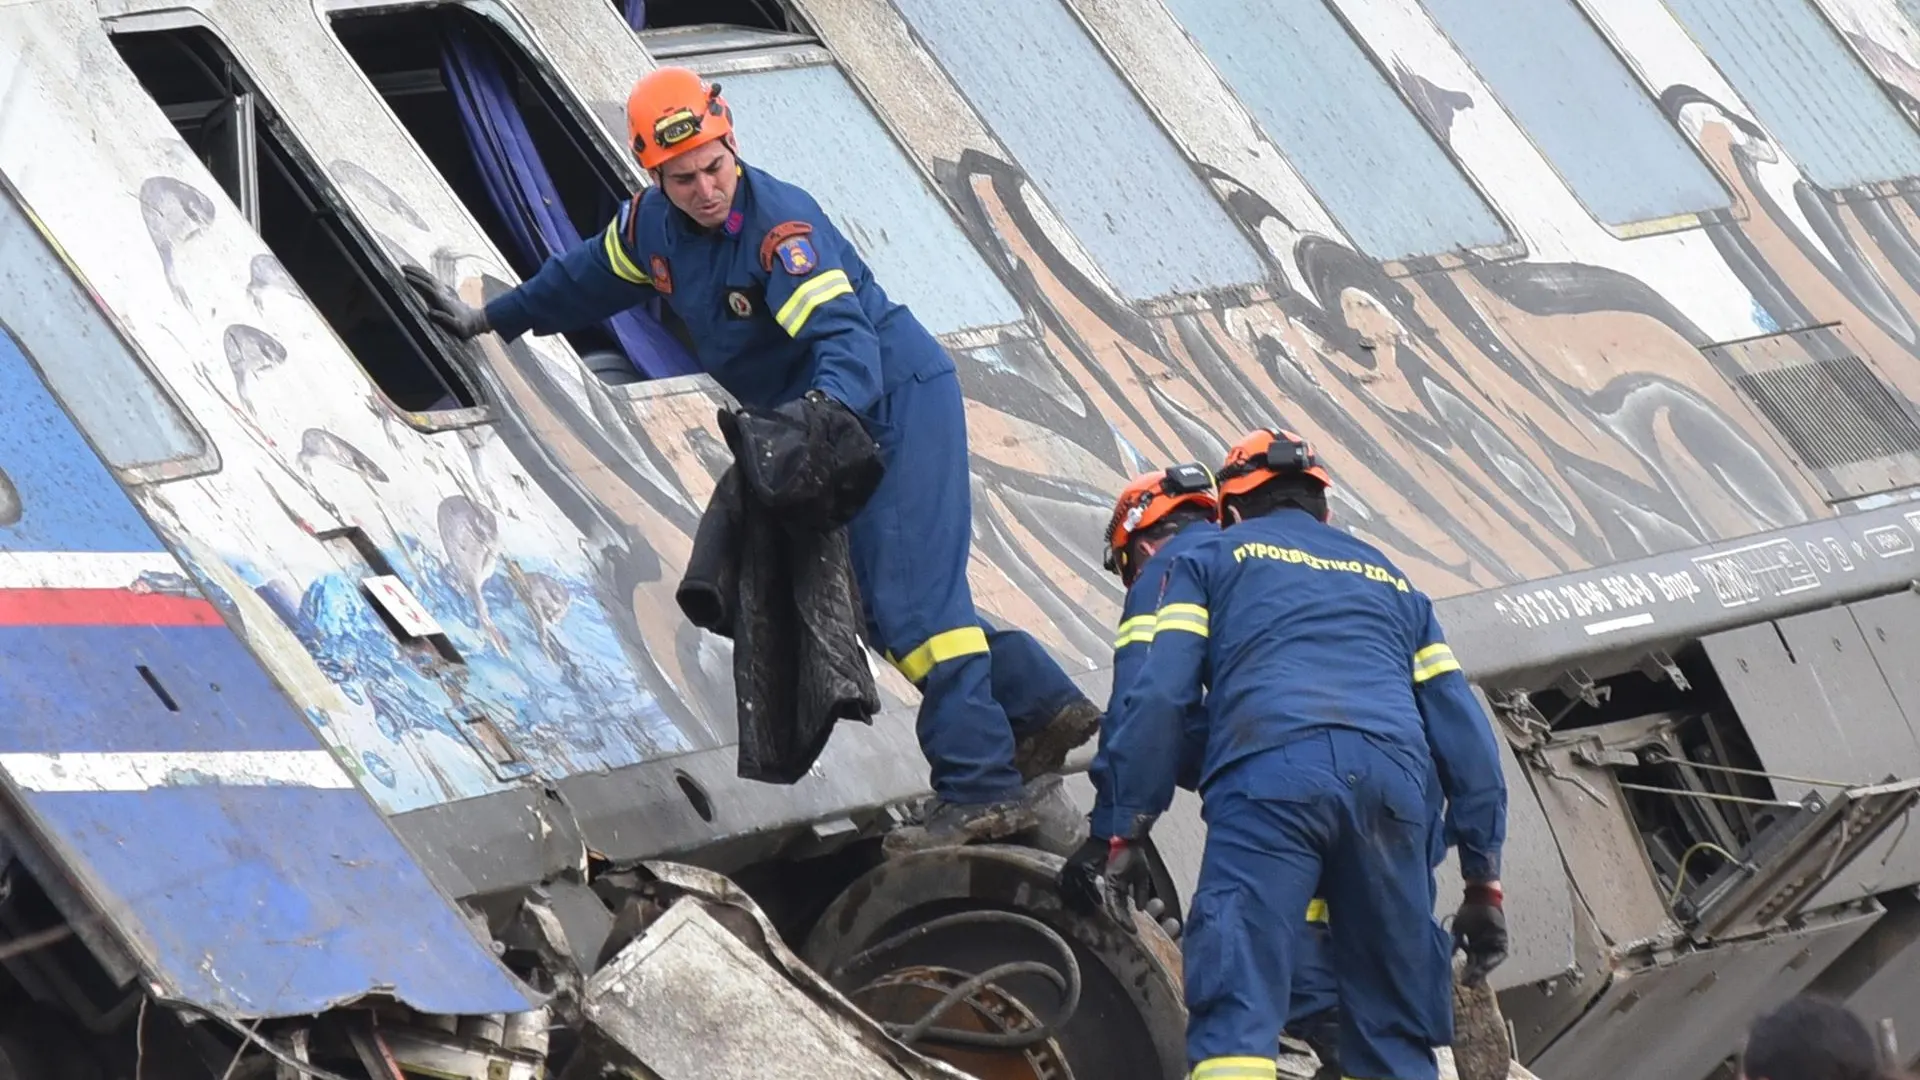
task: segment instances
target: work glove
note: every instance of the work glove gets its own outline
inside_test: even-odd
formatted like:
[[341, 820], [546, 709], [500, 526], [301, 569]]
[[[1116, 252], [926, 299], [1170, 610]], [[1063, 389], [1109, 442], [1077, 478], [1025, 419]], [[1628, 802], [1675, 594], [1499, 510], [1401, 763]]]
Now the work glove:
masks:
[[1488, 974], [1508, 957], [1509, 938], [1503, 908], [1503, 891], [1497, 883], [1467, 885], [1463, 900], [1453, 919], [1452, 930], [1457, 948], [1465, 952], [1467, 958], [1461, 977], [1464, 986], [1478, 986]]
[[1056, 880], [1056, 884], [1066, 908], [1084, 915], [1094, 915], [1103, 903], [1101, 884], [1108, 856], [1109, 842], [1106, 837], [1090, 836], [1066, 861]]
[[1137, 933], [1132, 912], [1133, 908], [1148, 910], [1152, 888], [1151, 875], [1147, 859], [1138, 842], [1117, 836], [1110, 839], [1100, 884], [1102, 905], [1107, 914], [1129, 934]]
[[408, 284], [418, 293], [428, 309], [429, 318], [449, 334], [462, 341], [468, 340], [490, 329], [484, 310], [469, 306], [448, 286], [439, 281], [423, 268], [409, 265], [402, 268], [403, 275]]

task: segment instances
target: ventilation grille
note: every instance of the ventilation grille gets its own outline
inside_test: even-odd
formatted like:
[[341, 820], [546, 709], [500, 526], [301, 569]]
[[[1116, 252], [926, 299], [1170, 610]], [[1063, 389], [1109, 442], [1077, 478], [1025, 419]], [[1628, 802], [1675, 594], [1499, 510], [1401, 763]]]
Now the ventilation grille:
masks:
[[1920, 454], [1920, 430], [1901, 402], [1859, 356], [1851, 355], [1738, 376], [1737, 384], [1809, 468], [1824, 470], [1904, 454]]
[[1797, 460], [1807, 476], [1834, 503], [1920, 485], [1920, 416], [1909, 401], [1890, 386], [1873, 360], [1838, 324], [1830, 324], [1704, 347], [1703, 351]]

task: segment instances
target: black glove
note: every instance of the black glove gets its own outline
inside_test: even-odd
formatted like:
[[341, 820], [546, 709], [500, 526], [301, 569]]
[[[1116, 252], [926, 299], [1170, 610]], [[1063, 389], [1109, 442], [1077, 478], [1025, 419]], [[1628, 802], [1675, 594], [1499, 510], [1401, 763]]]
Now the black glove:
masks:
[[419, 267], [409, 265], [402, 268], [403, 276], [409, 285], [415, 289], [427, 307], [430, 319], [449, 334], [462, 341], [468, 340], [490, 329], [484, 310], [470, 307], [448, 286], [440, 282], [427, 271]]
[[1508, 956], [1509, 939], [1503, 908], [1503, 892], [1497, 884], [1468, 884], [1463, 900], [1454, 917], [1452, 926], [1456, 947], [1466, 952], [1467, 959], [1461, 978], [1463, 985], [1476, 986]]
[[1064, 903], [1069, 909], [1084, 915], [1093, 915], [1102, 905], [1101, 881], [1107, 861], [1109, 842], [1105, 837], [1090, 836], [1066, 861], [1056, 880], [1056, 884]]
[[1100, 883], [1103, 908], [1128, 934], [1137, 933], [1132, 909], [1146, 910], [1151, 896], [1152, 886], [1150, 870], [1146, 857], [1136, 842], [1120, 837], [1114, 837], [1108, 843], [1108, 850]]

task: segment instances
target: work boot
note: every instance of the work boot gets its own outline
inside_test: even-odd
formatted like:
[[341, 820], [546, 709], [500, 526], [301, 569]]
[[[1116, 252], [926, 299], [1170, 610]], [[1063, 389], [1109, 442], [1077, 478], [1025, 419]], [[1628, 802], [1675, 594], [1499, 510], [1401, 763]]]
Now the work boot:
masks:
[[964, 845], [972, 842], [1000, 840], [1038, 825], [1038, 816], [1034, 803], [1036, 794], [1030, 787], [1018, 798], [989, 803], [948, 803], [937, 796], [928, 802], [920, 823], [901, 827], [886, 835], [883, 841], [883, 853], [889, 857]]
[[1089, 699], [1080, 697], [1058, 711], [1044, 727], [1016, 740], [1013, 764], [1025, 782], [1060, 771], [1067, 755], [1096, 734], [1102, 717], [1101, 710]]

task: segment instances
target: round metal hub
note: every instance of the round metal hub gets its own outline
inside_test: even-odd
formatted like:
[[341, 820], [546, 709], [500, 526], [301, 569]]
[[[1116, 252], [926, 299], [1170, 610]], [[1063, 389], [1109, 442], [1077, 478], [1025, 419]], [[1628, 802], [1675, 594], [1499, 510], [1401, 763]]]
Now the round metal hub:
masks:
[[[970, 976], [945, 967], [915, 966], [883, 975], [848, 996], [856, 1005], [879, 1021], [911, 1025]], [[914, 1046], [919, 1053], [945, 1062], [981, 1080], [1074, 1080], [1058, 1042], [1050, 1038], [1020, 1050], [947, 1046], [928, 1039]], [[995, 984], [986, 985], [947, 1010], [937, 1021], [937, 1026], [985, 1033], [1002, 1034], [1038, 1029], [1041, 1020], [1025, 1005]]]

